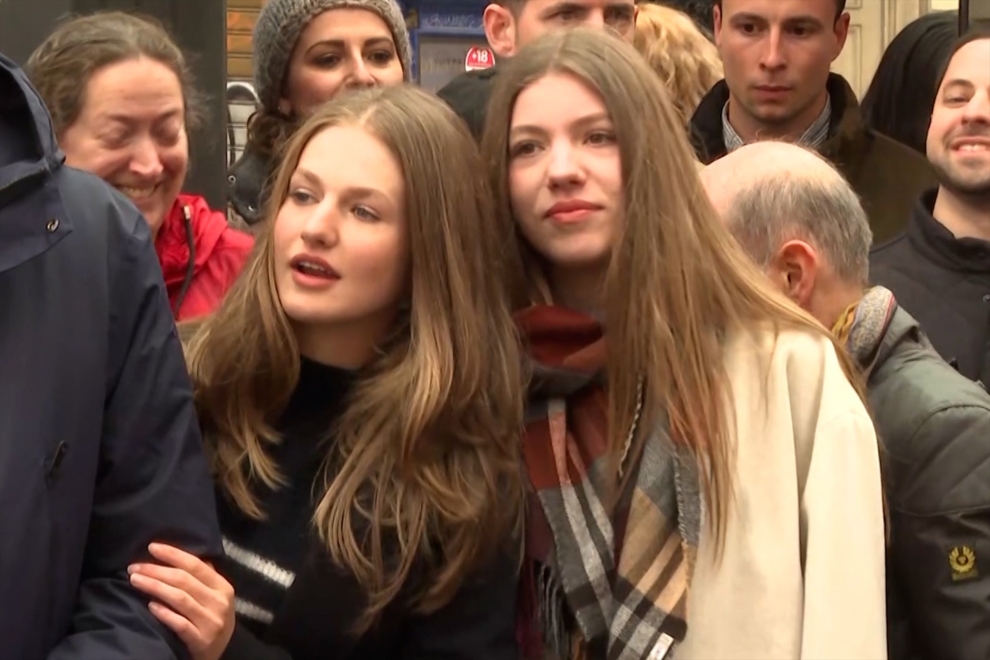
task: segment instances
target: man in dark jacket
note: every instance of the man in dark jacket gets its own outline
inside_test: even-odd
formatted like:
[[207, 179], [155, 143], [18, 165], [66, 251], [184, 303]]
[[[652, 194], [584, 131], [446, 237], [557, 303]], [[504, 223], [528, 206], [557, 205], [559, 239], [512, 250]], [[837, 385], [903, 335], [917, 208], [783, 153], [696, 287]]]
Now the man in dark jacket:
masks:
[[813, 152], [792, 144], [764, 143], [747, 146], [705, 169], [702, 176], [712, 201], [744, 249], [785, 294], [831, 329], [865, 376], [870, 406], [884, 451], [885, 490], [890, 512], [890, 542], [887, 573], [889, 658], [908, 660], [967, 660], [990, 657], [990, 488], [990, 394], [959, 374], [936, 354], [914, 320], [884, 287], [867, 288], [871, 234], [866, 216], [854, 191], [835, 169]]
[[[487, 40], [496, 57], [496, 61], [513, 56], [522, 48], [550, 30], [581, 26], [596, 27], [611, 30], [632, 44], [635, 30], [636, 0], [494, 0], [485, 8], [483, 19]], [[463, 118], [476, 138], [480, 139], [483, 130], [487, 108], [497, 71], [496, 67], [466, 73], [454, 79], [438, 92], [438, 96], [442, 99]]]
[[892, 290], [905, 308], [915, 316], [939, 353], [967, 377], [990, 387], [990, 65], [990, 33], [985, 31], [969, 34], [958, 41], [940, 82], [927, 139], [927, 152], [942, 185], [925, 193], [916, 202], [903, 235], [875, 249], [871, 257], [872, 280]]
[[188, 657], [184, 645], [152, 616], [147, 603], [129, 583], [127, 568], [132, 562], [149, 560], [148, 543], [161, 540], [210, 559], [222, 553], [212, 489], [191, 397], [191, 390], [148, 226], [132, 204], [95, 177], [63, 166], [47, 111], [21, 71], [0, 54], [0, 519], [0, 657], [21, 660], [166, 660]]
[[702, 100], [692, 120], [691, 128], [698, 156], [706, 165], [747, 143], [767, 139], [793, 141], [817, 150], [835, 165], [862, 199], [877, 243], [895, 235], [903, 228], [914, 196], [935, 183], [934, 174], [922, 155], [865, 127], [854, 91], [840, 75], [830, 73], [830, 66], [840, 55], [848, 33], [850, 17], [844, 10], [846, 0], [717, 0], [714, 10], [714, 36], [723, 61], [725, 76]]

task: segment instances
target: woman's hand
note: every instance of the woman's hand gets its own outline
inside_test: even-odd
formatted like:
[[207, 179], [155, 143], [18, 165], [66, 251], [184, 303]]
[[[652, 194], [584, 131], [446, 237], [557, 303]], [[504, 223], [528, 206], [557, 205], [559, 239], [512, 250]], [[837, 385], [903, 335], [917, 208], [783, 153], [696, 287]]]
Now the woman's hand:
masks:
[[148, 547], [152, 556], [166, 565], [146, 564], [135, 564], [128, 567], [132, 585], [160, 602], [150, 602], [149, 608], [153, 615], [178, 635], [187, 646], [194, 660], [219, 660], [230, 640], [235, 626], [234, 589], [211, 565], [190, 554], [171, 546], [154, 543]]

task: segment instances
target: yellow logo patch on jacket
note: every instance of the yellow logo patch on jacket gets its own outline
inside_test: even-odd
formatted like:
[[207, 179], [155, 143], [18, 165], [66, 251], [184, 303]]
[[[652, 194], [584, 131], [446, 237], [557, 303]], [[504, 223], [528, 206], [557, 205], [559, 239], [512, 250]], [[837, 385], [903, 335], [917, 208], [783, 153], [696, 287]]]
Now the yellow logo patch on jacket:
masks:
[[952, 577], [953, 581], [966, 580], [976, 578], [979, 574], [977, 569], [976, 556], [974, 551], [971, 547], [964, 545], [952, 547], [948, 557], [949, 564], [952, 571]]

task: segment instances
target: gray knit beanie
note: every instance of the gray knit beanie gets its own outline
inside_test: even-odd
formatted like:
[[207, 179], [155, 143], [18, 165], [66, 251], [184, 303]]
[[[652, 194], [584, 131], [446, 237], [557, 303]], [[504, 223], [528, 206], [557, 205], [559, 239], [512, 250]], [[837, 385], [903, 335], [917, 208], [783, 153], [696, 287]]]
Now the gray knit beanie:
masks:
[[328, 10], [340, 8], [357, 8], [369, 10], [380, 16], [392, 33], [406, 80], [411, 77], [411, 49], [409, 36], [401, 10], [395, 0], [268, 0], [262, 8], [256, 23], [253, 36], [254, 85], [264, 108], [270, 112], [275, 112], [283, 90], [284, 80], [293, 50], [307, 24], [316, 16]]

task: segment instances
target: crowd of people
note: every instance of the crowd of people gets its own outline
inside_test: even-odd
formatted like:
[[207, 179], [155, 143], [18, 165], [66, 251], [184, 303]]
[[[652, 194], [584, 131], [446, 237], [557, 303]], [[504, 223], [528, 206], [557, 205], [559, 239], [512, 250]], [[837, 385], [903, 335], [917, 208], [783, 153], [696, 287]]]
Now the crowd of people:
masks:
[[831, 70], [851, 30], [845, 0], [715, 0], [709, 31], [672, 7], [626, 0], [491, 0], [483, 24], [499, 66], [458, 76], [434, 96], [410, 83], [412, 45], [395, 0], [267, 0], [254, 31], [254, 83], [260, 99], [243, 155], [227, 174], [229, 210], [182, 192], [205, 109], [185, 55], [161, 24], [142, 16], [111, 11], [66, 19], [20, 68], [0, 56], [0, 658], [15, 660], [835, 660], [976, 660], [990, 657], [990, 138], [990, 32], [959, 33], [953, 13], [923, 16], [892, 40], [861, 106], [850, 84]]

